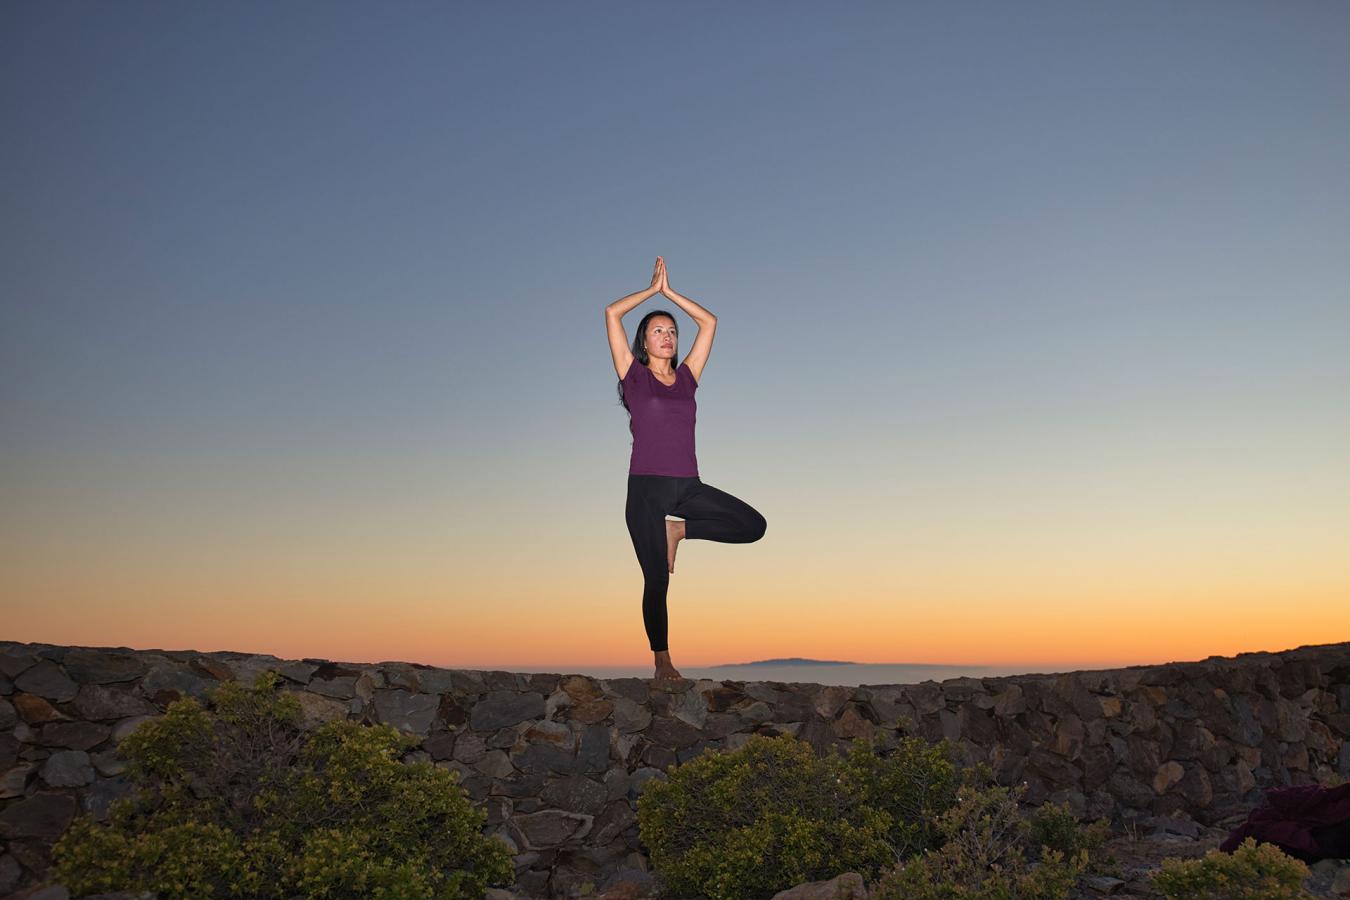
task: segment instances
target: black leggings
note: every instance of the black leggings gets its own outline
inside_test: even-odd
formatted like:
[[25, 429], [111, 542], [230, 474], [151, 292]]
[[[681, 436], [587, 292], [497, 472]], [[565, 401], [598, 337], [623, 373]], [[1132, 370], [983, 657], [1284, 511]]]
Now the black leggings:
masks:
[[759, 540], [766, 531], [766, 519], [747, 503], [694, 477], [629, 474], [625, 517], [636, 554], [644, 576], [643, 621], [652, 651], [668, 650], [667, 594], [669, 579], [667, 556], [666, 515], [685, 519], [685, 539], [700, 539], [728, 543], [747, 543]]

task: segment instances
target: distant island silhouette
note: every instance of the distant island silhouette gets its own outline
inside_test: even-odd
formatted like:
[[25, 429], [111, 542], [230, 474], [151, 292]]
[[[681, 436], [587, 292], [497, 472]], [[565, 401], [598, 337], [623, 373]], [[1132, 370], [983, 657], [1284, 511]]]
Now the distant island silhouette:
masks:
[[712, 668], [746, 667], [753, 666], [786, 665], [814, 666], [819, 665], [855, 665], [850, 661], [817, 660], [797, 657], [793, 657], [738, 663], [723, 664]]
[[767, 666], [826, 666], [857, 665], [878, 668], [931, 669], [958, 668], [973, 669], [989, 669], [988, 665], [967, 665], [948, 663], [858, 663], [851, 661], [823, 660], [797, 657], [769, 659], [749, 662], [723, 664], [707, 667], [716, 669], [725, 668]]

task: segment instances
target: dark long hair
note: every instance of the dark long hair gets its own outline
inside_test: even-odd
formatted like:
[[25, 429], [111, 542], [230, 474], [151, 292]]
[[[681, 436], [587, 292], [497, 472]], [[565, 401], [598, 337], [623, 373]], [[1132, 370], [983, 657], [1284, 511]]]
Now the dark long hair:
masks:
[[[639, 323], [631, 348], [634, 356], [634, 365], [641, 364], [645, 366], [649, 364], [650, 357], [645, 347], [645, 335], [647, 326], [650, 319], [656, 316], [665, 316], [675, 323], [675, 318], [670, 312], [658, 309], [647, 313]], [[628, 412], [629, 420], [630, 434], [635, 434], [632, 422], [632, 416], [624, 395], [623, 383], [621, 379], [618, 383], [618, 393], [620, 402]], [[677, 333], [677, 340], [676, 347], [678, 356], [678, 323], [676, 323]]]

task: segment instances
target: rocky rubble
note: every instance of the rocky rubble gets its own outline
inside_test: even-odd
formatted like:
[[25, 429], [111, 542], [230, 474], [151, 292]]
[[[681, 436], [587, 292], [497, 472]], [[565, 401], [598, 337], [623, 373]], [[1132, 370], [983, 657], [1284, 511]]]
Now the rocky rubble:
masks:
[[397, 662], [372, 664], [283, 659], [238, 653], [87, 648], [0, 642], [0, 895], [41, 884], [48, 874], [51, 846], [78, 812], [106, 815], [109, 804], [129, 788], [115, 747], [133, 728], [181, 696], [204, 697], [211, 685], [273, 669], [282, 675], [313, 724], [340, 718], [393, 725], [422, 739], [410, 755], [459, 772], [462, 786], [489, 813], [485, 829], [502, 837], [515, 852], [518, 882], [505, 896], [642, 896], [655, 886], [636, 824], [636, 801], [645, 783], [706, 750], [736, 749], [754, 734], [793, 734], [823, 754], [858, 737], [876, 737], [884, 748], [906, 735], [951, 739], [969, 762], [987, 762], [1003, 784], [1026, 782], [1029, 802], [1066, 802], [1078, 815], [1116, 822], [1182, 816], [1209, 831], [1246, 813], [1270, 786], [1305, 783], [1350, 771], [1350, 643], [1125, 669], [852, 687], [780, 682], [605, 680], [578, 675], [447, 669]]

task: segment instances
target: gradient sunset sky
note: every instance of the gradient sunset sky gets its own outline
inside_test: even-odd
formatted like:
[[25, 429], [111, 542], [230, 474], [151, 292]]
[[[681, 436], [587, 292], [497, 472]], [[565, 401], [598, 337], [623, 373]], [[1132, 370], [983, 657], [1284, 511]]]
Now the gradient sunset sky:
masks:
[[[400, 660], [473, 668], [651, 664], [641, 613], [642, 578], [623, 517], [631, 439], [605, 334], [603, 306], [648, 284], [656, 255], [666, 257], [672, 286], [720, 317], [697, 397], [700, 476], [764, 513], [768, 532], [755, 544], [682, 543], [669, 592], [671, 657], [687, 667], [788, 656], [874, 662], [1125, 665], [1350, 639], [1350, 3], [533, 3], [7, 3], [0, 11], [0, 639], [68, 644], [244, 651], [359, 661]], [[676, 313], [683, 359], [697, 326], [660, 296], [626, 316], [628, 332], [654, 307]]]

